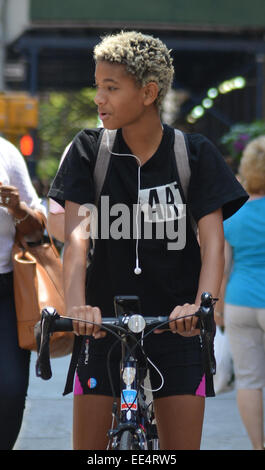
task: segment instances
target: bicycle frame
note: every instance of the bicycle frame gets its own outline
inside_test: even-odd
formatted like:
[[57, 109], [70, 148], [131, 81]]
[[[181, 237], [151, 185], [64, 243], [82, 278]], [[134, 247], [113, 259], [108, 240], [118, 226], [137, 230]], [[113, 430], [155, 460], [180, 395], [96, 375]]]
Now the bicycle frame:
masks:
[[[118, 423], [116, 428], [109, 431], [109, 435], [111, 442], [111, 449], [117, 449], [118, 448], [121, 435], [125, 430], [129, 430], [134, 434], [135, 438], [136, 444], [140, 450], [145, 450], [157, 448], [156, 440], [152, 439], [154, 446], [149, 439], [151, 432], [151, 426], [154, 432], [153, 416], [146, 402], [146, 398], [142, 386], [147, 375], [147, 366], [143, 367], [139, 364], [139, 360], [134, 353], [131, 354], [131, 347], [133, 347], [132, 338], [126, 334], [121, 335], [121, 342], [122, 356], [120, 366], [120, 387], [121, 391], [120, 402], [120, 413], [115, 415], [116, 419]], [[115, 403], [114, 408], [115, 411]]]

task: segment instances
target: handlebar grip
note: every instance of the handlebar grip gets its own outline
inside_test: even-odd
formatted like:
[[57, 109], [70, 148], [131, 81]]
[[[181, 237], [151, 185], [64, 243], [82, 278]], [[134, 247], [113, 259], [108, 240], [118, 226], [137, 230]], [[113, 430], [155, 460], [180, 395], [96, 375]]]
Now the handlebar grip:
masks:
[[63, 316], [60, 316], [60, 318], [54, 320], [51, 326], [51, 331], [54, 332], [69, 332], [73, 331], [73, 327], [72, 320], [68, 318], [64, 318]]
[[169, 317], [167, 316], [160, 316], [156, 317], [144, 317], [146, 322], [146, 328], [148, 332], [151, 328], [152, 330], [156, 327], [157, 327], [161, 330], [165, 330], [169, 329], [169, 325], [168, 320], [169, 322]]
[[[63, 316], [57, 317], [52, 322], [50, 328], [50, 332], [58, 332], [73, 331], [73, 326], [72, 319], [63, 317]], [[102, 325], [111, 327], [119, 324], [119, 322], [117, 318], [109, 317], [103, 317], [102, 320]]]

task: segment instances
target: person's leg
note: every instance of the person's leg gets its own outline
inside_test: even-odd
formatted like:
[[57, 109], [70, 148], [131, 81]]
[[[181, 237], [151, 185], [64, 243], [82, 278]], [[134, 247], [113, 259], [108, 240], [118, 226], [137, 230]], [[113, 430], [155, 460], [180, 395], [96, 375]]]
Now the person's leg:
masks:
[[240, 414], [245, 427], [247, 431], [252, 444], [254, 450], [264, 450], [264, 440], [263, 417], [263, 398], [262, 389], [244, 389], [246, 390], [241, 389], [237, 391], [237, 401]]
[[[90, 337], [84, 337], [83, 343], [79, 357], [75, 378], [74, 389], [73, 430], [73, 448], [76, 450], [103, 450], [107, 448], [108, 442], [108, 437], [107, 432], [111, 429], [112, 421], [113, 390], [119, 405], [120, 387], [120, 367], [119, 367], [121, 355], [120, 350], [120, 345], [109, 333], [107, 336], [96, 340]], [[112, 351], [109, 363], [106, 359], [110, 350]], [[116, 348], [113, 346], [117, 344]]]
[[109, 439], [107, 433], [111, 428], [112, 420], [112, 410], [113, 398], [108, 396], [96, 395], [74, 395], [74, 402], [73, 425], [73, 446], [74, 450], [106, 450]]
[[264, 319], [265, 309], [260, 309], [241, 307], [225, 304], [225, 323], [234, 362], [234, 366], [237, 392], [237, 402], [240, 414], [244, 425], [247, 431], [254, 449], [263, 449], [264, 444], [263, 441], [264, 434], [263, 427], [263, 411], [262, 388], [265, 384], [265, 356], [264, 339], [265, 323]]
[[161, 450], [198, 450], [200, 446], [204, 414], [205, 398], [200, 396], [186, 395], [181, 395], [177, 396], [171, 396], [154, 400], [155, 413], [159, 437]]
[[145, 342], [145, 350], [153, 364], [149, 367], [151, 387], [153, 391], [154, 401], [154, 407], [161, 449], [165, 450], [196, 449], [200, 448], [203, 421], [204, 415], [205, 397], [214, 395], [211, 380], [206, 381], [202, 366], [202, 351], [199, 337], [187, 338], [168, 332], [158, 335], [149, 336], [149, 340]]
[[1, 277], [1, 281], [0, 292], [0, 450], [11, 450], [15, 443], [21, 427], [29, 378], [29, 372], [30, 352], [21, 349], [18, 345], [15, 306], [14, 306], [12, 286], [12, 279]]

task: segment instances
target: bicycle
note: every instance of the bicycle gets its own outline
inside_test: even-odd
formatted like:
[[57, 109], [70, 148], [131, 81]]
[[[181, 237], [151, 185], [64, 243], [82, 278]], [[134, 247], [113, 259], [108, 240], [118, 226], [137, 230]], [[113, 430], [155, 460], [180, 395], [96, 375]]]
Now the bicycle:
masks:
[[[149, 317], [143, 317], [140, 313], [138, 296], [117, 296], [114, 301], [116, 317], [103, 318], [101, 328], [114, 335], [121, 344], [122, 353], [120, 365], [121, 393], [119, 413], [109, 368], [109, 363], [112, 347], [109, 352], [107, 360], [110, 383], [113, 391], [112, 426], [108, 432], [109, 442], [107, 450], [159, 450], [159, 443], [152, 400], [148, 405], [146, 398], [144, 382], [146, 378], [148, 369], [147, 364], [148, 360], [154, 368], [156, 366], [146, 357], [143, 346], [143, 340], [156, 329], [164, 329], [169, 328], [169, 316]], [[54, 308], [47, 307], [42, 310], [40, 322], [35, 326], [35, 332], [38, 348], [38, 353], [36, 365], [36, 375], [48, 381], [52, 376], [49, 352], [49, 339], [51, 334], [56, 331], [73, 331], [72, 321], [76, 318], [60, 317]], [[190, 316], [198, 317], [197, 325], [200, 330], [202, 345], [204, 372], [214, 374], [216, 366], [213, 351], [214, 327], [214, 305], [217, 299], [213, 299], [210, 293], [204, 292], [201, 297], [201, 304], [199, 310]], [[116, 419], [116, 427], [113, 426]]]

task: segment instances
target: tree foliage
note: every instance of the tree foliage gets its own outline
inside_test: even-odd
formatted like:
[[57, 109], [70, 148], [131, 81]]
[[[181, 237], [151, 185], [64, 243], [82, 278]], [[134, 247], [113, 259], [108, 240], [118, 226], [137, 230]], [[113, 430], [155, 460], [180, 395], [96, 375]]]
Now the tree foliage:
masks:
[[95, 90], [90, 88], [86, 88], [77, 92], [61, 93], [53, 92], [43, 95], [40, 99], [39, 122], [39, 127], [38, 132], [40, 140], [39, 158], [37, 166], [37, 175], [41, 180], [50, 181], [54, 176], [58, 168], [59, 161], [64, 149], [77, 133], [84, 128], [91, 127], [93, 128], [97, 126], [97, 115], [96, 106], [94, 102]]

